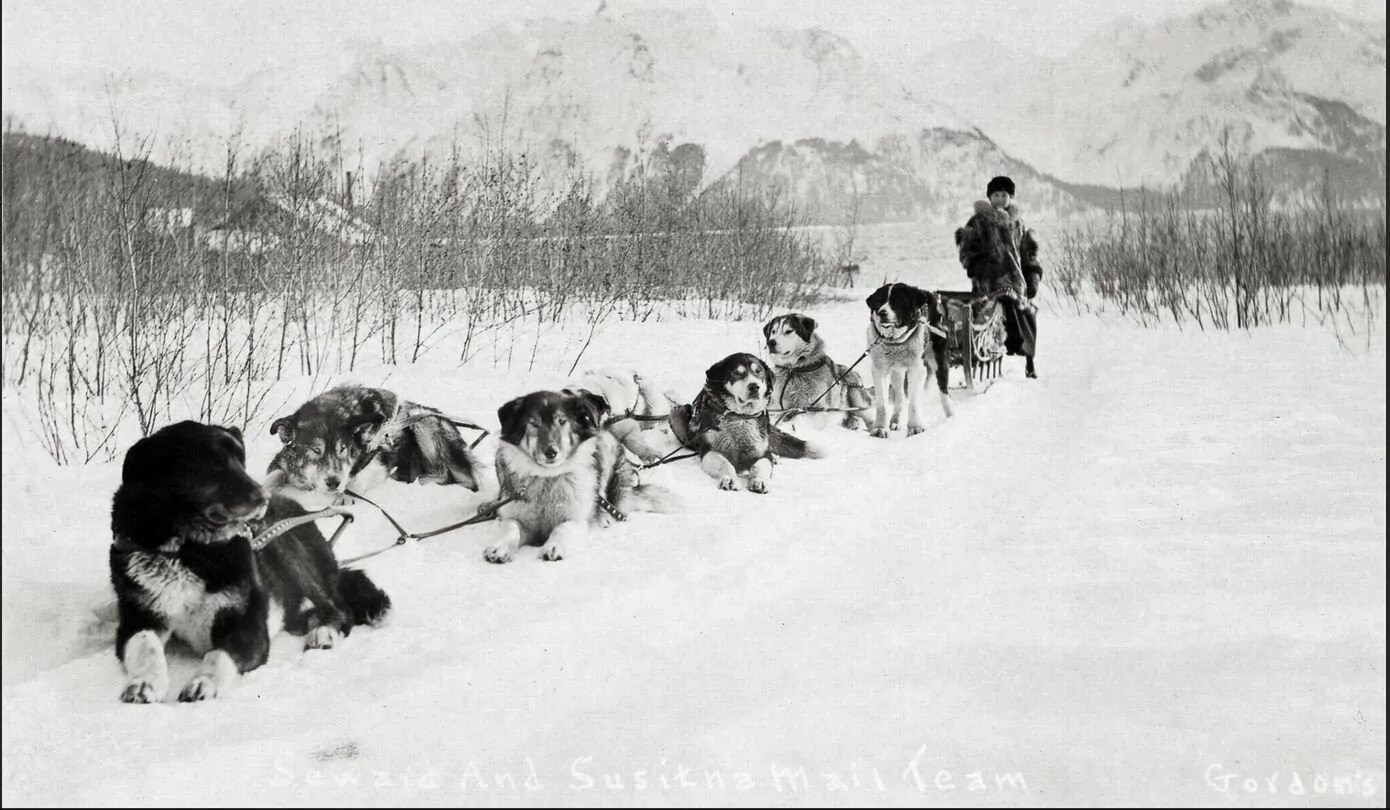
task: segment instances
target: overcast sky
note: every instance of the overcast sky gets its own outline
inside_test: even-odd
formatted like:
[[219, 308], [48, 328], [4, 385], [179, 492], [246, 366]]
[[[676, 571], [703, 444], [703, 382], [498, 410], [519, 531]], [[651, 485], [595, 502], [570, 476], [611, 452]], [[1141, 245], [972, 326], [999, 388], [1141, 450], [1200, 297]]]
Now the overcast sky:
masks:
[[[233, 84], [258, 67], [296, 52], [311, 56], [332, 49], [351, 37], [379, 38], [393, 46], [463, 39], [498, 22], [529, 16], [575, 17], [593, 13], [600, 0], [271, 0], [226, 0], [216, 3], [191, 0], [0, 0], [3, 10], [3, 63], [98, 65], [105, 69], [161, 69], [213, 84]], [[819, 26], [846, 36], [863, 53], [891, 69], [916, 62], [913, 56], [976, 37], [997, 38], [1043, 55], [1060, 56], [1072, 50], [1082, 38], [1120, 15], [1147, 21], [1185, 14], [1210, 3], [1204, 0], [899, 0], [703, 0], [714, 13], [729, 21], [786, 26]], [[1379, 0], [1306, 0], [1384, 25], [1384, 11]], [[688, 5], [699, 0], [663, 0], [662, 5]], [[631, 0], [610, 0], [617, 9], [632, 4]]]

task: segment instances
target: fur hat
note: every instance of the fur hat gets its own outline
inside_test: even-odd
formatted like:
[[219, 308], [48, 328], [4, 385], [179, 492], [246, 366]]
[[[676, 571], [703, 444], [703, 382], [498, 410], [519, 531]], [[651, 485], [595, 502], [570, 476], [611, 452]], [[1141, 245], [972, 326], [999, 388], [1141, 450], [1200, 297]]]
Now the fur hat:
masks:
[[997, 191], [1002, 191], [1006, 192], [1011, 196], [1016, 196], [1015, 185], [1011, 178], [1004, 176], [996, 176], [989, 181], [987, 186], [986, 197]]

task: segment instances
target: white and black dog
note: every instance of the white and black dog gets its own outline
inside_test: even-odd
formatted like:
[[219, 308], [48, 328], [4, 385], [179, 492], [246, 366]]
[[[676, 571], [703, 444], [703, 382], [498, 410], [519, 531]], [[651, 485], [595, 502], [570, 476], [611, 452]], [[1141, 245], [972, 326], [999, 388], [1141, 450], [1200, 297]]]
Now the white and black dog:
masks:
[[110, 568], [119, 614], [115, 651], [129, 677], [120, 699], [133, 703], [162, 702], [170, 685], [164, 643], [176, 636], [204, 658], [200, 669], [178, 694], [181, 701], [206, 700], [224, 692], [240, 675], [264, 664], [270, 647], [272, 601], [280, 607], [287, 631], [306, 635], [306, 648], [330, 648], [355, 625], [380, 623], [390, 608], [390, 599], [360, 570], [340, 569], [329, 544], [312, 522], [290, 528], [258, 551], [251, 549], [252, 534], [274, 521], [306, 514], [293, 500], [271, 496], [247, 473], [241, 433], [237, 430], [187, 421], [166, 427], [134, 444], [125, 456], [121, 484], [113, 499]]
[[[867, 337], [875, 384], [876, 413], [871, 435], [884, 439], [900, 425], [904, 403], [907, 409], [907, 436], [924, 432], [918, 401], [928, 379], [934, 374], [938, 384], [943, 409], [948, 418], [952, 413], [948, 384], [947, 340], [940, 326], [941, 317], [934, 294], [907, 284], [893, 283], [880, 287], [865, 300], [871, 314]], [[890, 401], [892, 406], [891, 423], [888, 412]]]

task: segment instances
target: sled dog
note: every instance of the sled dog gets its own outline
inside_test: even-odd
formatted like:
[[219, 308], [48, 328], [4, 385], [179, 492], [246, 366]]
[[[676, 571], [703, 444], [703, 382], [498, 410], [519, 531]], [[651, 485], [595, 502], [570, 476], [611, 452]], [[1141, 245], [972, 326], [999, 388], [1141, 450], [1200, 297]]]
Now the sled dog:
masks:
[[705, 384], [693, 402], [674, 410], [672, 420], [673, 426], [686, 444], [701, 454], [701, 468], [719, 483], [720, 490], [739, 489], [740, 475], [746, 474], [748, 491], [766, 494], [776, 455], [791, 458], [820, 458], [820, 450], [772, 425], [768, 412], [774, 374], [769, 366], [757, 356], [737, 352], [716, 363], [707, 370]]
[[479, 463], [458, 431], [438, 410], [401, 399], [388, 390], [345, 384], [328, 390], [301, 405], [292, 415], [276, 419], [269, 428], [285, 444], [269, 465], [267, 485], [306, 503], [321, 499], [328, 505], [348, 487], [362, 494], [388, 478], [398, 481], [462, 485], [477, 492]]
[[[940, 315], [934, 294], [907, 284], [893, 283], [880, 287], [865, 300], [871, 314], [867, 336], [876, 396], [875, 417], [871, 433], [874, 437], [885, 438], [900, 425], [904, 404], [907, 409], [907, 436], [915, 435], [924, 431], [919, 410], [919, 399], [928, 380], [935, 374], [944, 412], [949, 417], [953, 411], [947, 387], [949, 369], [946, 356], [946, 337], [940, 331]], [[892, 407], [891, 422], [888, 413], [890, 402]]]
[[594, 525], [607, 525], [610, 519], [623, 519], [632, 511], [668, 511], [670, 494], [659, 488], [640, 484], [636, 468], [615, 436], [602, 425], [609, 414], [608, 401], [591, 391], [539, 391], [514, 399], [499, 408], [500, 433], [496, 461], [500, 500], [483, 509], [496, 512], [501, 521], [501, 539], [485, 550], [484, 559], [494, 563], [510, 563], [522, 544], [540, 543], [543, 560], [562, 560], [576, 542], [582, 542]]
[[[813, 408], [842, 413], [841, 424], [848, 429], [861, 429], [872, 415], [871, 400], [857, 373], [833, 362], [826, 352], [823, 339], [816, 331], [817, 321], [799, 312], [774, 317], [763, 326], [768, 359], [775, 372], [770, 401], [773, 410], [783, 412], [789, 409]], [[827, 420], [825, 413], [797, 413], [784, 422], [793, 429], [804, 424], [823, 426]]]
[[312, 523], [296, 526], [255, 552], [249, 543], [254, 533], [278, 519], [305, 514], [292, 500], [268, 495], [245, 469], [245, 452], [240, 430], [186, 421], [164, 428], [132, 445], [124, 458], [121, 483], [113, 498], [110, 570], [118, 606], [116, 652], [129, 678], [120, 699], [133, 703], [162, 702], [170, 686], [164, 644], [175, 636], [203, 657], [199, 670], [179, 691], [179, 701], [207, 700], [225, 692], [241, 675], [265, 663], [270, 645], [270, 604], [278, 603], [286, 630], [306, 637], [306, 648], [330, 648], [357, 624], [378, 624], [388, 612], [391, 600], [362, 571], [339, 568], [329, 543]]

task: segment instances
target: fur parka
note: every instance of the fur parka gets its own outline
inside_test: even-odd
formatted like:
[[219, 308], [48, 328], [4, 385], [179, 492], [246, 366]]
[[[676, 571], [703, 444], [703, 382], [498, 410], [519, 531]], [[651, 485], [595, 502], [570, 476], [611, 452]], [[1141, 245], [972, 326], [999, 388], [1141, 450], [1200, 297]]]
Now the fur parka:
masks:
[[1028, 297], [1034, 296], [1043, 271], [1037, 257], [1038, 245], [1032, 233], [1023, 223], [1017, 204], [1010, 204], [1006, 209], [997, 209], [982, 199], [974, 204], [974, 214], [965, 226], [956, 230], [955, 239], [959, 252], [959, 259], [971, 279], [988, 282], [1020, 271], [1026, 283]]

